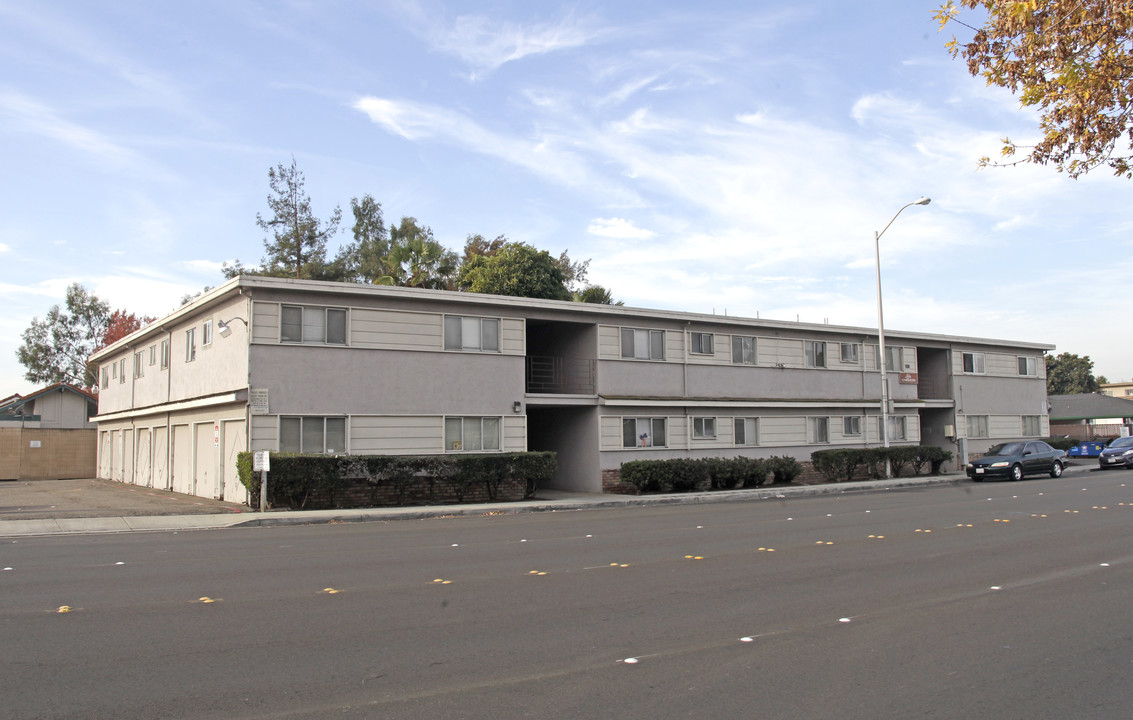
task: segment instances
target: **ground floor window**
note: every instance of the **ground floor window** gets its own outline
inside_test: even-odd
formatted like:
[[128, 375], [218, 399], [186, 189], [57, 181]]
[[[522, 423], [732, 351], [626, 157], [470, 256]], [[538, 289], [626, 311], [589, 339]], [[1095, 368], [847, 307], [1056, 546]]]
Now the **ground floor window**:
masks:
[[892, 441], [895, 440], [907, 440], [906, 418], [902, 416], [888, 416], [888, 439]]
[[843, 419], [843, 436], [861, 436], [861, 416], [845, 416]]
[[716, 439], [716, 418], [712, 417], [695, 417], [693, 420], [693, 437], [696, 439]]
[[810, 417], [808, 420], [808, 426], [809, 442], [813, 444], [824, 444], [829, 442], [829, 417]]
[[1022, 416], [1022, 436], [1041, 436], [1041, 425], [1040, 416]]
[[294, 417], [282, 416], [280, 420], [280, 429], [279, 446], [280, 452], [319, 454], [346, 453], [346, 421], [344, 417]]
[[758, 425], [757, 418], [734, 418], [734, 441], [735, 445], [758, 445]]
[[445, 440], [444, 445], [446, 451], [455, 452], [494, 451], [500, 450], [500, 425], [501, 419], [497, 417], [446, 417], [444, 423]]
[[623, 418], [623, 447], [627, 448], [642, 447], [663, 447], [667, 446], [666, 418], [637, 417], [639, 418]]
[[970, 415], [966, 417], [967, 425], [967, 436], [970, 438], [985, 438], [989, 437], [988, 424], [988, 416], [984, 415]]

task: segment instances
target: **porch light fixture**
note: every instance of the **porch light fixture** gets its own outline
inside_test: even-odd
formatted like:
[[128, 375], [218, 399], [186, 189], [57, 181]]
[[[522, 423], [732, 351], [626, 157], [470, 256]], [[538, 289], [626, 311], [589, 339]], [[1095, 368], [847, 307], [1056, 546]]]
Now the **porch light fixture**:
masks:
[[513, 412], [517, 414], [522, 413], [522, 405], [521, 401], [513, 401]]
[[244, 323], [246, 328], [248, 325], [247, 321], [240, 317], [234, 317], [227, 321], [223, 320], [217, 320], [217, 328], [220, 336], [225, 338], [229, 336], [232, 331], [230, 325], [231, 322], [238, 320], [243, 323]]
[[[889, 398], [887, 378], [886, 358], [883, 317], [882, 290], [879, 245], [879, 239], [905, 209], [913, 205], [927, 205], [932, 201], [927, 197], [922, 197], [917, 200], [909, 203], [900, 208], [885, 227], [879, 232], [875, 231], [875, 250], [877, 285], [877, 295], [879, 338], [879, 363], [881, 386], [881, 399], [880, 403], [881, 419], [879, 430], [884, 448], [890, 447], [888, 432], [888, 410]], [[891, 466], [887, 457], [886, 462], [886, 478], [891, 477]]]

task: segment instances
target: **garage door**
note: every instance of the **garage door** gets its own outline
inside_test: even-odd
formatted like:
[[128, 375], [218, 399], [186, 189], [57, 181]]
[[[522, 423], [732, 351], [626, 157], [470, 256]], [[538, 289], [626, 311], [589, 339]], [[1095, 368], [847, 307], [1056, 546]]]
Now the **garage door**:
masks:
[[133, 479], [134, 484], [148, 487], [151, 486], [152, 457], [151, 436], [151, 430], [147, 428], [137, 430], [137, 441], [135, 471]]
[[236, 462], [238, 453], [246, 450], [246, 443], [245, 420], [227, 421], [223, 423], [222, 434], [224, 451], [222, 461], [223, 487], [223, 500], [245, 504], [249, 501], [247, 490], [239, 480]]
[[220, 488], [217, 473], [219, 450], [214, 444], [214, 427], [213, 422], [199, 424], [195, 425], [196, 443], [195, 455], [196, 461], [194, 470], [196, 480], [194, 494], [201, 497], [214, 498], [220, 498]]
[[152, 487], [165, 490], [170, 489], [168, 470], [168, 429], [164, 427], [158, 427], [153, 430], [153, 438]]
[[172, 428], [173, 435], [172, 442], [173, 449], [172, 466], [173, 471], [172, 478], [172, 490], [176, 492], [192, 494], [192, 439], [190, 426], [184, 425], [179, 425]]

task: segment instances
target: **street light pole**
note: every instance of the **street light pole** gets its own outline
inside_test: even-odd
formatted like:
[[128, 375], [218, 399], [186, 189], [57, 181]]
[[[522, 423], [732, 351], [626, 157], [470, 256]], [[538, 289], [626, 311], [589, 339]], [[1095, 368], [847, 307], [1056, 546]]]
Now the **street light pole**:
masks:
[[[879, 434], [884, 448], [888, 449], [890, 445], [888, 433], [888, 412], [889, 398], [884, 331], [879, 239], [905, 209], [913, 205], [927, 205], [932, 201], [927, 196], [905, 205], [900, 209], [880, 232], [875, 231], [875, 251], [877, 286], [877, 297], [879, 336], [878, 362], [880, 374], [881, 389]], [[885, 467], [886, 478], [891, 477], [891, 466], [888, 456], [886, 456]]]

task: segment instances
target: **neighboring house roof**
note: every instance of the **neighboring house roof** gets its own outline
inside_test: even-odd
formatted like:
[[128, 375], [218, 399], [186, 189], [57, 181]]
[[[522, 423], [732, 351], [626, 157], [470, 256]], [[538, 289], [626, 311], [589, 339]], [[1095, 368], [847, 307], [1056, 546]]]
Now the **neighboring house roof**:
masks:
[[1125, 399], [1097, 394], [1081, 394], [1059, 395], [1049, 396], [1050, 417], [1051, 421], [1109, 418], [1133, 418], [1133, 403]]
[[36, 399], [54, 391], [71, 392], [85, 399], [90, 403], [97, 405], [97, 396], [80, 388], [64, 383], [56, 383], [22, 397], [17, 394], [0, 402], [0, 414], [15, 415], [23, 415], [26, 407], [30, 408]]

